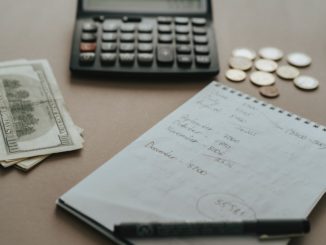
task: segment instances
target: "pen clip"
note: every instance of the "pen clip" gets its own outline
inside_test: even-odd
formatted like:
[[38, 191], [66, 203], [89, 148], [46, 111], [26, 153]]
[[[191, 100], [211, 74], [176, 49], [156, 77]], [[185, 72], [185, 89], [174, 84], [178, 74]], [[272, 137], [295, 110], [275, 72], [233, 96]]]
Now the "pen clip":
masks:
[[273, 235], [263, 234], [259, 236], [259, 240], [276, 240], [281, 239], [292, 238], [299, 237], [305, 235], [305, 233], [299, 233], [295, 234], [287, 234]]

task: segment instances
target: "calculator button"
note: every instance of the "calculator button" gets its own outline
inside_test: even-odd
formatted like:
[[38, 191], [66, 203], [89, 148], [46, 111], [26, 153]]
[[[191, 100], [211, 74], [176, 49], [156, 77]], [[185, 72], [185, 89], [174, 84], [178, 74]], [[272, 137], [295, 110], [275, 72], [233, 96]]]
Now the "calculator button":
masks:
[[169, 17], [161, 16], [163, 17], [158, 17], [157, 21], [158, 21], [159, 24], [171, 24], [173, 19], [171, 18], [173, 17]]
[[120, 45], [120, 52], [134, 52], [135, 48], [135, 45], [130, 43], [123, 43], [121, 44]]
[[105, 16], [101, 15], [99, 16], [92, 17], [94, 18], [92, 19], [96, 22], [101, 22], [101, 23], [105, 21]]
[[87, 22], [83, 24], [82, 27], [83, 32], [97, 32], [97, 25], [95, 23], [91, 22]]
[[193, 29], [193, 33], [196, 35], [206, 35], [207, 33], [207, 32], [206, 28], [200, 27], [194, 27]]
[[153, 45], [151, 44], [139, 44], [138, 47], [138, 52], [146, 53], [150, 53], [153, 52]]
[[115, 52], [117, 49], [117, 44], [115, 43], [102, 43], [101, 46], [101, 50], [104, 52]]
[[85, 42], [95, 42], [97, 38], [97, 36], [95, 34], [91, 33], [82, 33], [81, 38], [82, 41]]
[[178, 65], [183, 66], [190, 66], [192, 63], [192, 56], [190, 55], [178, 55], [177, 58]]
[[196, 64], [199, 66], [209, 66], [211, 62], [211, 60], [209, 56], [196, 56]]
[[190, 43], [190, 37], [187, 35], [177, 35], [176, 37], [176, 41], [177, 43], [188, 44]]
[[102, 64], [108, 65], [112, 65], [115, 64], [117, 58], [117, 54], [115, 53], [102, 53], [101, 56], [101, 60]]
[[138, 63], [144, 65], [148, 65], [152, 64], [154, 57], [154, 55], [153, 54], [141, 53], [142, 54], [138, 54]]
[[121, 42], [134, 42], [135, 38], [135, 35], [130, 33], [123, 33], [125, 34], [121, 34], [120, 39]]
[[88, 53], [80, 53], [80, 55], [79, 59], [81, 64], [90, 65], [94, 63], [95, 59], [95, 53], [91, 52], [86, 52]]
[[123, 22], [141, 22], [141, 17], [135, 16], [123, 16], [122, 19]]
[[207, 44], [208, 42], [208, 40], [207, 36], [194, 36], [194, 43], [197, 44]]
[[153, 38], [154, 37], [150, 34], [139, 34], [138, 37], [138, 41], [141, 42], [152, 42]]
[[103, 31], [106, 32], [115, 32], [117, 31], [119, 27], [118, 24], [110, 22], [111, 21], [105, 21], [103, 24]]
[[174, 50], [172, 46], [165, 46], [161, 45], [157, 47], [157, 59], [158, 63], [163, 64], [168, 64], [172, 65], [174, 60]]
[[173, 39], [172, 35], [169, 35], [165, 34], [163, 35], [159, 35], [159, 42], [162, 43], [172, 43]]
[[207, 21], [205, 18], [192, 18], [192, 24], [198, 26], [202, 26], [206, 25]]
[[102, 40], [104, 41], [108, 41], [115, 42], [117, 39], [117, 34], [113, 33], [103, 33], [102, 36]]
[[134, 24], [123, 24], [121, 27], [121, 32], [134, 32], [136, 28]]
[[135, 55], [132, 53], [123, 53], [119, 54], [119, 59], [121, 64], [124, 65], [131, 65], [133, 64], [135, 59]]
[[96, 43], [81, 43], [80, 46], [80, 52], [95, 52], [96, 48]]
[[181, 25], [187, 25], [189, 22], [189, 18], [187, 17], [175, 17], [175, 23]]
[[152, 33], [153, 29], [153, 26], [149, 24], [140, 24], [138, 27], [138, 32], [141, 33]]
[[187, 26], [176, 26], [175, 30], [177, 34], [188, 34], [190, 32], [190, 28]]
[[158, 32], [161, 33], [171, 33], [172, 31], [172, 27], [169, 25], [162, 25], [158, 26]]
[[178, 45], [176, 49], [177, 49], [177, 53], [180, 54], [190, 54], [191, 52], [191, 47], [188, 45]]
[[195, 53], [198, 54], [209, 54], [209, 47], [204, 45], [196, 45], [195, 48]]

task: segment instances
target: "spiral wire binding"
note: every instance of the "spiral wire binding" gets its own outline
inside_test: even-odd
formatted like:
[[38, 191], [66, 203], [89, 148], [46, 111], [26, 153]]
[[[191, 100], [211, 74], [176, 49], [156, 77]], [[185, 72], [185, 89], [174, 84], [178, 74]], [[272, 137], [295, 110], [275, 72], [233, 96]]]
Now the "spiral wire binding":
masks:
[[323, 126], [313, 121], [306, 119], [305, 118], [293, 113], [287, 111], [268, 103], [259, 100], [254, 97], [247, 94], [239, 91], [227, 86], [222, 84], [219, 82], [215, 82], [215, 86], [220, 87], [224, 90], [228, 91], [232, 94], [237, 94], [237, 96], [242, 97], [246, 100], [250, 101], [256, 104], [260, 104], [262, 106], [278, 112], [278, 113], [286, 115], [287, 117], [292, 118], [292, 117], [297, 121], [302, 121], [307, 125], [311, 125], [315, 128], [318, 129], [322, 129], [322, 131], [326, 132], [326, 127]]

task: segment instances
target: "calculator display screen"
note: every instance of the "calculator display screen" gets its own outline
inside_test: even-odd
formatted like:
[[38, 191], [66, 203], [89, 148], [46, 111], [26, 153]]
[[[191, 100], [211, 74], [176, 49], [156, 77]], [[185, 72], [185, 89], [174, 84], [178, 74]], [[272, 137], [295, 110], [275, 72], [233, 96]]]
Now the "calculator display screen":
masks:
[[84, 10], [87, 11], [113, 12], [139, 13], [205, 13], [207, 8], [206, 4], [206, 0], [84, 0]]

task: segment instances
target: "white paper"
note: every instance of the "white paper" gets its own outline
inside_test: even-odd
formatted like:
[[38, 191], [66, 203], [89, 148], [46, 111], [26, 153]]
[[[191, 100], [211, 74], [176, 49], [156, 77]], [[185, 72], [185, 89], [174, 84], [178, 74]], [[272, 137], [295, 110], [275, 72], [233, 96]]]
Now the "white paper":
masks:
[[[325, 190], [326, 182], [324, 175], [326, 171], [326, 132], [320, 127], [311, 123], [307, 124], [305, 119], [299, 119], [295, 116], [227, 87], [214, 81], [203, 90], [144, 134], [96, 171], [61, 197], [60, 199], [73, 208], [112, 230], [114, 224], [125, 222], [219, 221], [269, 219], [292, 219], [306, 218]], [[178, 240], [182, 243], [192, 244], [193, 240]], [[260, 243], [252, 238], [249, 244]], [[287, 244], [285, 240], [275, 242], [279, 244]], [[240, 244], [246, 244], [244, 239], [239, 239]], [[239, 244], [234, 240], [230, 239], [232, 244]]]

